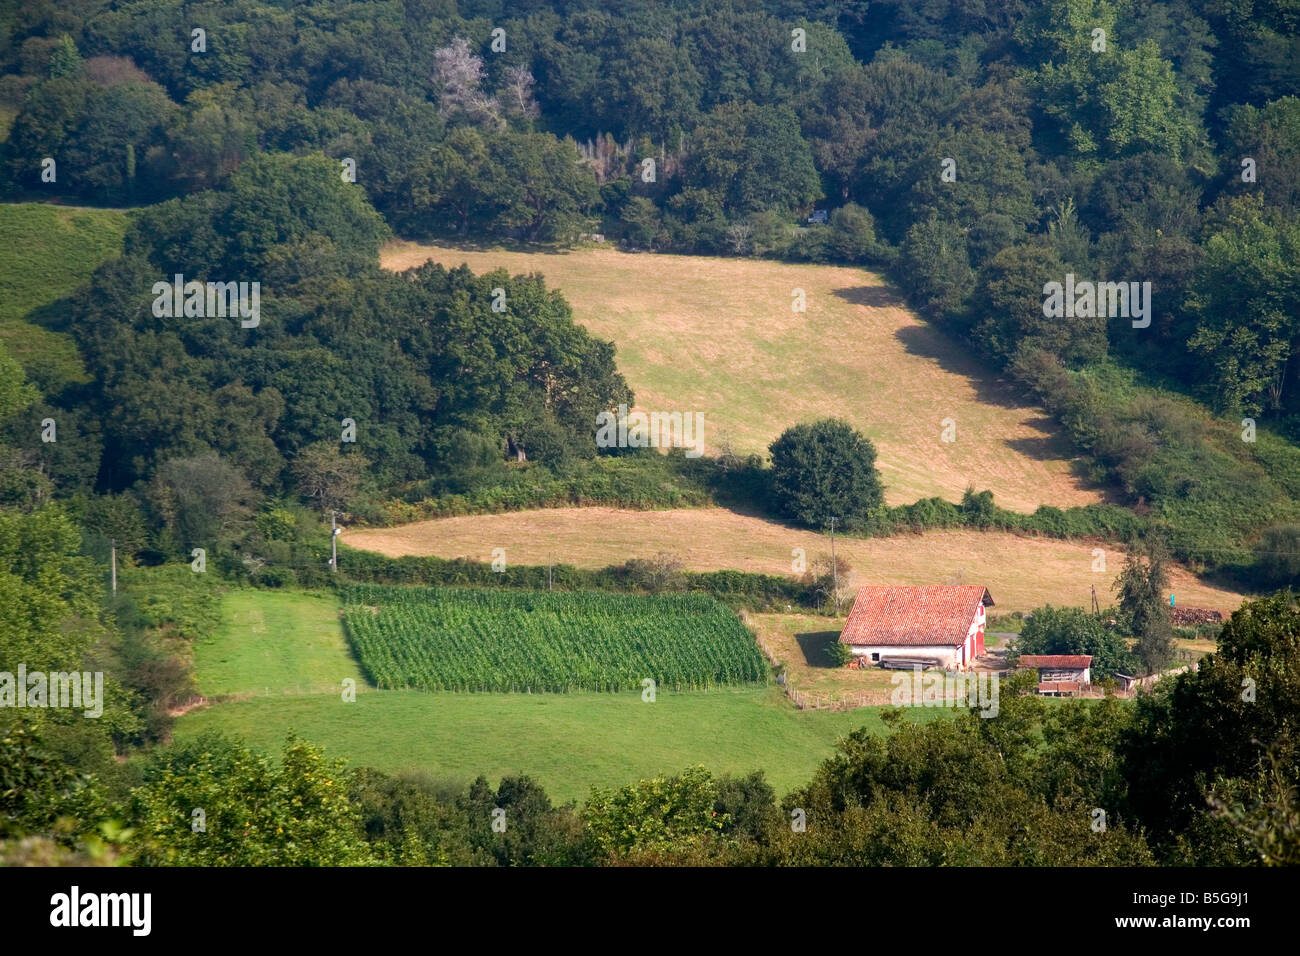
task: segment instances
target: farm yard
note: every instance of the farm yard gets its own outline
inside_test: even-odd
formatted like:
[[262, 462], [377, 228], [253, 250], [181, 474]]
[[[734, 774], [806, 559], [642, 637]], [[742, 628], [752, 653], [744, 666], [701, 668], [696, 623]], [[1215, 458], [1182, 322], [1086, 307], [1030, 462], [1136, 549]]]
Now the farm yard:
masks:
[[[380, 251], [383, 267], [401, 271], [433, 260], [451, 268], [466, 263], [479, 274], [503, 267], [512, 274], [539, 273], [570, 302], [576, 320], [617, 347], [616, 361], [643, 409], [704, 413], [704, 453], [715, 454], [725, 439], [740, 453], [760, 453], [789, 425], [826, 416], [843, 418], [874, 441], [888, 504], [899, 505], [934, 495], [957, 501], [968, 484], [992, 490], [1002, 507], [1030, 513], [1041, 503], [1067, 507], [1101, 500], [1101, 496], [1074, 473], [1070, 450], [1042, 410], [1027, 405], [956, 342], [916, 317], [878, 276], [857, 268], [694, 256], [629, 254], [609, 248], [585, 248], [553, 253], [396, 242]], [[791, 291], [797, 287], [806, 291], [807, 313], [791, 312]], [[956, 442], [939, 441], [945, 419], [955, 422]]]
[[768, 669], [748, 630], [729, 609], [710, 598], [693, 594], [644, 597], [616, 594], [352, 586], [344, 591], [343, 621], [349, 639], [367, 676], [377, 687], [462, 691], [547, 692], [640, 690], [647, 677], [663, 688], [688, 689], [765, 681]]
[[835, 643], [844, 622], [844, 617], [835, 618], [809, 614], [751, 614], [746, 617], [768, 653], [780, 663], [790, 689], [817, 699], [838, 700], [864, 698], [872, 706], [887, 706], [893, 687], [893, 673], [877, 668], [861, 670], [845, 668], [834, 663], [829, 656], [830, 647]]
[[[809, 566], [816, 556], [831, 552], [828, 536], [720, 508], [641, 511], [591, 507], [550, 509], [439, 519], [389, 528], [346, 529], [339, 539], [349, 546], [391, 556], [422, 555], [490, 561], [493, 548], [504, 548], [509, 562], [520, 565], [564, 563], [584, 568], [600, 568], [666, 550], [679, 556], [687, 569], [701, 571], [728, 569], [790, 576], [793, 549], [803, 549]], [[997, 612], [1028, 611], [1048, 603], [1060, 606], [1088, 606], [1093, 585], [1102, 604], [1111, 601], [1113, 583], [1123, 563], [1122, 548], [1105, 545], [1106, 572], [1093, 571], [1097, 543], [1023, 536], [991, 531], [953, 530], [875, 538], [836, 537], [837, 553], [851, 565], [854, 585], [982, 583], [992, 591]], [[1180, 602], [1229, 612], [1239, 606], [1242, 595], [1199, 579], [1184, 568], [1170, 565], [1170, 583]]]

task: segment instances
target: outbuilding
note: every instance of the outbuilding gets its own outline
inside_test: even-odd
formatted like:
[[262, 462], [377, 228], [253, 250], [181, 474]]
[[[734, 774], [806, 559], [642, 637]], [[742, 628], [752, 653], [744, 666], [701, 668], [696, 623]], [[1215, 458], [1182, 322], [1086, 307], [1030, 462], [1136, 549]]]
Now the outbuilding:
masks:
[[1076, 694], [1091, 683], [1090, 672], [1092, 657], [1088, 655], [1020, 655], [1018, 663], [1019, 668], [1036, 669], [1038, 673], [1039, 692], [1051, 696], [1064, 696]]

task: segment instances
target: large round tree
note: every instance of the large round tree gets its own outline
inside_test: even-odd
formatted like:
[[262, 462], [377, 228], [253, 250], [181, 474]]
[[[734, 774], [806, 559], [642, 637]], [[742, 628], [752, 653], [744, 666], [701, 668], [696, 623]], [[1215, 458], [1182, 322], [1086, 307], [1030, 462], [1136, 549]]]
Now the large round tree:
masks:
[[883, 489], [875, 465], [876, 452], [871, 442], [845, 422], [835, 419], [825, 419], [809, 424], [801, 424], [788, 429], [770, 445], [773, 465], [773, 487], [777, 504], [784, 514], [809, 527], [826, 528], [835, 517], [838, 527], [849, 529], [866, 525], [883, 506]]

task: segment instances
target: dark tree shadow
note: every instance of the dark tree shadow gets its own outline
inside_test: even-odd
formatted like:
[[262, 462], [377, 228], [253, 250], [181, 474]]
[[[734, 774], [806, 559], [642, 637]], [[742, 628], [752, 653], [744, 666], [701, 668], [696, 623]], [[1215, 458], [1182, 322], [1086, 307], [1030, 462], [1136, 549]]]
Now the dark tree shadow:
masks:
[[963, 346], [932, 325], [926, 323], [921, 325], [901, 327], [893, 333], [908, 353], [932, 360], [946, 371], [962, 376], [970, 380], [981, 403], [1007, 408], [1019, 408], [1033, 403], [1033, 398], [1024, 390], [1007, 381], [995, 378], [989, 372], [989, 367]]
[[795, 638], [804, 656], [806, 664], [811, 667], [831, 668], [840, 666], [833, 662], [829, 654], [829, 647], [836, 642], [840, 634], [838, 630], [830, 631], [807, 632], [796, 634]]
[[907, 304], [901, 295], [892, 287], [885, 285], [877, 285], [835, 289], [832, 294], [837, 297], [856, 305], [877, 308], [895, 307], [906, 308]]
[[[68, 317], [79, 304], [76, 293], [34, 308], [21, 318], [24, 321], [51, 331], [64, 332], [68, 331], [69, 323]], [[89, 284], [88, 280], [77, 292], [84, 292]]]

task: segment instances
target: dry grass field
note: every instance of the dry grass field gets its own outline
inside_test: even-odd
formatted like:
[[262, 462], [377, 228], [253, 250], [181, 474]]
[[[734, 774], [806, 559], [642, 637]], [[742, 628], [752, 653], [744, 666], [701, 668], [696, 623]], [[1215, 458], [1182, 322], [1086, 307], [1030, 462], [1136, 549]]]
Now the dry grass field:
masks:
[[[347, 545], [392, 556], [427, 555], [491, 562], [493, 548], [505, 548], [507, 562], [526, 565], [561, 563], [596, 569], [664, 551], [676, 553], [690, 570], [733, 570], [792, 575], [792, 550], [803, 548], [809, 567], [818, 555], [830, 553], [830, 537], [720, 508], [640, 511], [595, 507], [550, 509], [441, 519], [388, 528], [346, 529], [340, 538]], [[1093, 584], [1103, 605], [1111, 601], [1111, 586], [1123, 563], [1122, 551], [1106, 546], [1106, 572], [1092, 571], [1094, 543], [961, 530], [867, 539], [836, 537], [836, 549], [852, 566], [855, 585], [977, 583], [988, 586], [1000, 612], [1027, 610], [1046, 604], [1088, 606]], [[1240, 604], [1241, 595], [1206, 584], [1181, 568], [1173, 569], [1171, 585], [1179, 604], [1231, 611]]]
[[[402, 242], [386, 246], [380, 258], [386, 269], [404, 270], [432, 260], [453, 268], [465, 262], [478, 273], [504, 268], [512, 274], [540, 273], [571, 302], [576, 319], [596, 335], [616, 343], [618, 364], [644, 410], [703, 412], [705, 448], [716, 450], [726, 440], [738, 451], [766, 454], [766, 447], [786, 426], [826, 416], [844, 417], [876, 443], [888, 503], [898, 505], [935, 495], [956, 501], [968, 485], [992, 490], [1001, 506], [1027, 512], [1044, 503], [1064, 507], [1098, 500], [1101, 496], [1073, 473], [1069, 449], [1042, 410], [1028, 405], [989, 374], [965, 349], [916, 317], [878, 276], [856, 268], [788, 264], [756, 260], [623, 253], [611, 248], [587, 248], [563, 252], [483, 250]], [[807, 313], [792, 312], [792, 293], [797, 288], [806, 293]], [[940, 441], [945, 418], [955, 423], [956, 441]]]

